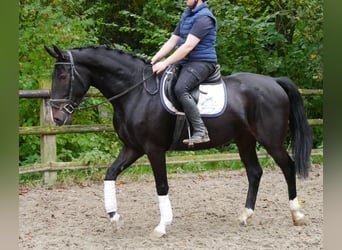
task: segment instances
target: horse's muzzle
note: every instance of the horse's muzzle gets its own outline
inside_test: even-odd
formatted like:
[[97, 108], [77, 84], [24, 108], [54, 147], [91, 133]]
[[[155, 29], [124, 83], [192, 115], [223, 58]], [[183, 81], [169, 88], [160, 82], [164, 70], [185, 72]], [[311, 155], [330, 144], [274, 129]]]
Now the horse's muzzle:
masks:
[[52, 113], [53, 119], [53, 120], [58, 126], [67, 125], [71, 123], [72, 119], [72, 115], [68, 113], [63, 110], [53, 109]]

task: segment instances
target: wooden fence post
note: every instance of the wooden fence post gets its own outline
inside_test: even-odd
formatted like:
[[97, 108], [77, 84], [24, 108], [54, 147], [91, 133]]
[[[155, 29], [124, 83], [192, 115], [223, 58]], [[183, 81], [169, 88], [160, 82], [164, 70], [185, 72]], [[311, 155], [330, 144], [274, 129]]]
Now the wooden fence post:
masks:
[[[51, 166], [51, 162], [56, 162], [56, 135], [41, 135], [41, 143], [40, 147], [41, 155], [41, 162], [50, 166]], [[48, 98], [43, 98], [41, 103], [40, 116], [40, 127], [44, 127], [48, 126], [49, 127], [53, 124], [51, 107], [48, 103]], [[45, 171], [43, 174], [43, 180], [44, 184], [49, 185], [55, 185], [57, 178], [57, 171]], [[45, 90], [50, 90], [51, 86], [51, 82], [48, 80], [40, 80], [40, 89]]]

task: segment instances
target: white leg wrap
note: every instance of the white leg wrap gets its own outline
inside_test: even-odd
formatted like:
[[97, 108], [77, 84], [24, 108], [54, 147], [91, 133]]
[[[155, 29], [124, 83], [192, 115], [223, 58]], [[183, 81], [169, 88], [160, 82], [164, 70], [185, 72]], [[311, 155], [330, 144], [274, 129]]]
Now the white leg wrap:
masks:
[[160, 212], [161, 217], [160, 224], [163, 225], [169, 225], [172, 223], [173, 215], [170, 201], [168, 195], [164, 195], [166, 196], [158, 196]]
[[172, 222], [173, 217], [171, 205], [168, 194], [164, 196], [158, 196], [160, 212], [161, 219], [159, 224], [154, 230], [151, 234], [152, 237], [157, 237], [157, 238], [161, 237], [166, 234], [166, 226], [171, 224]]
[[107, 213], [116, 212], [117, 210], [116, 190], [115, 187], [115, 181], [104, 181], [104, 204], [106, 212]]
[[289, 201], [290, 211], [291, 211], [292, 219], [295, 225], [301, 225], [305, 224], [304, 215], [301, 211], [300, 213], [300, 205], [298, 201], [297, 197], [294, 199]]
[[300, 205], [299, 204], [297, 196], [295, 199], [289, 201], [290, 209], [291, 211], [295, 211], [300, 209]]

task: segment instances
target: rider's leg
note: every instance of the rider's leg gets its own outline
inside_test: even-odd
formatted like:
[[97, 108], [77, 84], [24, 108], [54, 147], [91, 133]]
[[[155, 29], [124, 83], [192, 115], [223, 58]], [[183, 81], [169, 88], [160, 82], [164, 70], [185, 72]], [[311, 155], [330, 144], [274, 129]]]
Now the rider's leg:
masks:
[[210, 141], [207, 130], [204, 124], [194, 99], [190, 94], [190, 91], [197, 86], [209, 76], [215, 69], [215, 65], [211, 63], [199, 62], [194, 62], [183, 65], [179, 74], [175, 88], [175, 93], [182, 106], [183, 110], [193, 129], [193, 134], [189, 140], [182, 141], [188, 145], [190, 141], [193, 143], [201, 143]]
[[189, 144], [191, 140], [192, 143], [202, 143], [210, 141], [207, 130], [201, 117], [198, 109], [194, 99], [193, 99], [191, 95], [185, 92], [179, 99], [180, 102], [183, 108], [184, 113], [185, 113], [187, 118], [191, 124], [193, 129], [193, 134], [190, 139], [186, 139], [182, 141], [184, 142], [182, 143]]

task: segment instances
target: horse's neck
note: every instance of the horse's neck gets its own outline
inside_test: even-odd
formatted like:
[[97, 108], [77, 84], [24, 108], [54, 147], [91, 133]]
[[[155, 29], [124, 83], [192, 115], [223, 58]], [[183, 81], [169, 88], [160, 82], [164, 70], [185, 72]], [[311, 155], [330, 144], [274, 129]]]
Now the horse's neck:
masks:
[[[144, 76], [143, 75], [144, 68], [147, 64], [140, 59], [122, 52], [112, 51], [111, 50], [105, 51], [98, 49], [98, 51], [91, 49], [93, 50], [84, 50], [78, 51], [78, 55], [76, 59], [82, 65], [87, 68], [87, 75], [90, 80], [90, 84], [96, 88], [108, 99], [112, 98], [123, 93], [136, 84], [142, 81]], [[139, 88], [139, 86], [120, 97], [114, 99], [120, 101], [126, 99], [126, 97]]]
[[[136, 108], [136, 102], [143, 93], [143, 79], [144, 79], [142, 70], [137, 68], [132, 71], [124, 74], [116, 74], [115, 69], [110, 71], [104, 75], [99, 75], [95, 78], [99, 79], [92, 85], [99, 90], [111, 103], [116, 111], [118, 111], [123, 114], [128, 112], [129, 113]], [[121, 71], [123, 69], [118, 69]]]
[[134, 66], [119, 65], [116, 63], [110, 64], [106, 63], [101, 70], [97, 71], [92, 78], [94, 79], [94, 83], [92, 83], [93, 86], [100, 90], [105, 97], [109, 98], [113, 96], [120, 95], [139, 82], [143, 80], [143, 75], [142, 70], [140, 66]]

